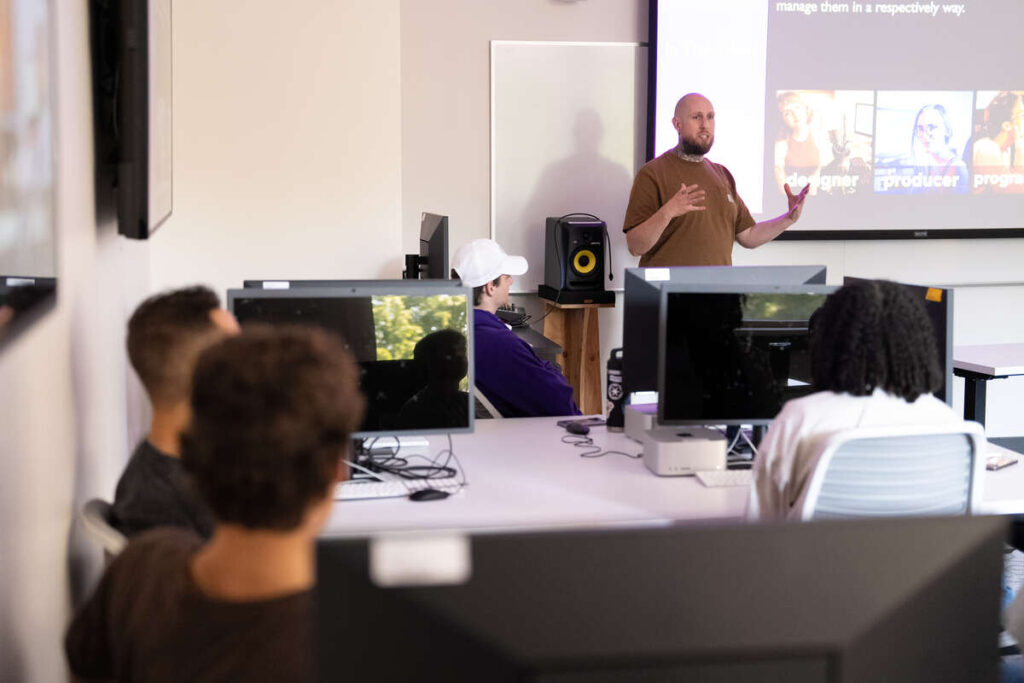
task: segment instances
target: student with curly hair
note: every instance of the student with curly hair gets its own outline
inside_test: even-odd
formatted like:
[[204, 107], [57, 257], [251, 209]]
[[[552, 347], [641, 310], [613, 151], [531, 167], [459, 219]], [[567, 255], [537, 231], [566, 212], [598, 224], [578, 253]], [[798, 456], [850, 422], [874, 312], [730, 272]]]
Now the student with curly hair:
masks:
[[836, 431], [863, 426], [948, 423], [961, 421], [951, 408], [931, 394], [943, 383], [932, 326], [923, 305], [907, 288], [894, 282], [865, 280], [846, 285], [830, 296], [812, 319], [812, 378], [816, 393], [787, 402], [774, 420], [755, 461], [753, 482], [746, 516], [755, 519], [784, 519], [799, 513], [795, 506], [809, 481], [816, 464], [817, 440]]
[[314, 541], [330, 513], [334, 483], [346, 472], [342, 458], [349, 446], [351, 432], [360, 424], [364, 408], [355, 364], [338, 340], [325, 332], [307, 328], [251, 328], [204, 351], [196, 367], [191, 395], [192, 421], [182, 439], [182, 462], [216, 519], [212, 538], [206, 544], [194, 531], [168, 527], [139, 534], [110, 565], [92, 597], [70, 626], [65, 645], [71, 671], [81, 679], [168, 681], [311, 681]]

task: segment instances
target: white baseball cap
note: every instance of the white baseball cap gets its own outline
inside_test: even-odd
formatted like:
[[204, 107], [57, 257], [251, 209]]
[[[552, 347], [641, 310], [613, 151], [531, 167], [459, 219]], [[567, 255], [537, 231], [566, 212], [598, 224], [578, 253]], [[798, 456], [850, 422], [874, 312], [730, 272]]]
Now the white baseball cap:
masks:
[[459, 276], [464, 286], [477, 287], [494, 280], [503, 274], [513, 276], [525, 274], [528, 269], [528, 262], [523, 256], [509, 256], [496, 241], [490, 239], [480, 238], [464, 245], [456, 251], [452, 266]]

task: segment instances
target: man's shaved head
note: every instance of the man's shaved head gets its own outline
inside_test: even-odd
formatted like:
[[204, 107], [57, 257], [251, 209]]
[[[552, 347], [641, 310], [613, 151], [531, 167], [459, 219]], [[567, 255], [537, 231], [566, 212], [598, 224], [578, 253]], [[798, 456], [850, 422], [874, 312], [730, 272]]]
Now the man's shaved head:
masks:
[[699, 93], [693, 92], [685, 95], [680, 98], [675, 105], [674, 114], [677, 118], [680, 116], [682, 108], [686, 105], [691, 103], [695, 104], [699, 102], [711, 104], [709, 99]]
[[698, 93], [690, 93], [685, 95], [677, 102], [672, 122], [679, 135], [679, 150], [685, 154], [704, 155], [709, 151], [714, 141], [715, 123], [715, 115], [713, 106], [707, 98]]

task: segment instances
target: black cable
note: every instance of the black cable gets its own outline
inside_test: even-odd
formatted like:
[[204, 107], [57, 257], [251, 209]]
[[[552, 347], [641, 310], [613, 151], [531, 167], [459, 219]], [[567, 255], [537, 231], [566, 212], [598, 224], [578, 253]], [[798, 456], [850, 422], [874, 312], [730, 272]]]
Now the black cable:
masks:
[[638, 459], [642, 458], [642, 454], [634, 454], [616, 450], [602, 451], [601, 447], [595, 445], [591, 437], [583, 435], [570, 434], [566, 434], [561, 437], [562, 442], [578, 448], [584, 448], [591, 449], [579, 454], [583, 458], [596, 458], [616, 454], [624, 456], [631, 459]]

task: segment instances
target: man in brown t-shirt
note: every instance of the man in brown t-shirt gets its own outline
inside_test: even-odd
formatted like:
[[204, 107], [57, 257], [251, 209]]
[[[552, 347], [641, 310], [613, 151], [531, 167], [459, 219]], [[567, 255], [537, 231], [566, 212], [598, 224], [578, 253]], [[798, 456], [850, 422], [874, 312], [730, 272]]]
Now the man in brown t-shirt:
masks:
[[245, 681], [304, 682], [314, 680], [313, 598], [315, 539], [331, 511], [333, 486], [345, 469], [342, 458], [349, 447], [350, 433], [361, 423], [364, 401], [359, 391], [357, 367], [339, 341], [326, 332], [307, 328], [255, 328], [208, 348], [199, 358], [192, 384], [190, 425], [182, 436], [182, 463], [216, 520], [212, 538], [206, 543], [193, 530], [164, 527], [136, 535], [108, 568], [96, 591], [71, 624], [64, 642], [70, 668], [78, 679], [165, 682]]
[[732, 246], [734, 241], [747, 248], [754, 248], [773, 239], [798, 220], [809, 186], [794, 195], [787, 184], [785, 189], [789, 205], [788, 211], [776, 218], [756, 223], [736, 190], [735, 181], [727, 168], [703, 158], [714, 142], [715, 114], [710, 101], [699, 93], [689, 93], [678, 101], [672, 121], [679, 135], [679, 145], [646, 164], [639, 172], [633, 184], [623, 228], [630, 253], [640, 257], [640, 266], [731, 265]]

